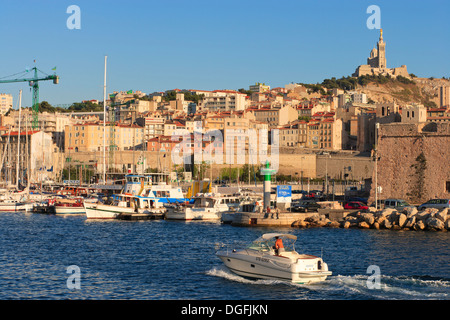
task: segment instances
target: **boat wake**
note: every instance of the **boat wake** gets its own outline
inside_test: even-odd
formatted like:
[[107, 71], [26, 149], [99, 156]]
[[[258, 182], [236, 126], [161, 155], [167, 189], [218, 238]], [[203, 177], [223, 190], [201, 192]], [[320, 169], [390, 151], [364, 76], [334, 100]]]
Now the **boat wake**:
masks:
[[292, 283], [287, 281], [275, 280], [253, 280], [242, 277], [231, 272], [225, 267], [215, 267], [205, 273], [208, 275], [223, 278], [231, 281], [254, 285], [284, 285], [294, 288], [303, 289], [308, 288], [308, 298], [313, 299], [342, 299], [346, 300], [353, 299], [379, 299], [383, 300], [387, 299], [410, 300], [446, 300], [450, 299], [450, 279], [443, 279], [419, 276], [381, 276], [378, 288], [372, 288], [368, 282], [368, 275], [337, 275], [328, 277], [324, 282], [309, 285]]

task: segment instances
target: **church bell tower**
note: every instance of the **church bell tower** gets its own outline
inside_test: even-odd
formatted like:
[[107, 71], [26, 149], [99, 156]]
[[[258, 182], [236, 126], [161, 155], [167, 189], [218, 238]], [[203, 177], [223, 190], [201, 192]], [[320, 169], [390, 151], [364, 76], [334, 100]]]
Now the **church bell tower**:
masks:
[[384, 30], [380, 29], [380, 36], [379, 40], [377, 44], [378, 58], [378, 68], [386, 68], [386, 62], [385, 47], [385, 43], [383, 40], [383, 31]]

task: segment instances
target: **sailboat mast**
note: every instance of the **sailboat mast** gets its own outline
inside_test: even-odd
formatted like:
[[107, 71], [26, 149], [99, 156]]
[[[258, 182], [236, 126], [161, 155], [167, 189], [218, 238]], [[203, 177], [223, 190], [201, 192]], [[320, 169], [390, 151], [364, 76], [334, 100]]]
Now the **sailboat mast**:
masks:
[[19, 181], [20, 161], [20, 140], [21, 120], [21, 104], [22, 94], [22, 90], [19, 90], [19, 113], [18, 124], [18, 128], [17, 154], [16, 173], [16, 185], [17, 191], [19, 188]]
[[104, 65], [104, 77], [103, 98], [103, 105], [104, 109], [103, 120], [103, 183], [106, 184], [106, 74], [107, 60], [107, 56], [105, 56]]

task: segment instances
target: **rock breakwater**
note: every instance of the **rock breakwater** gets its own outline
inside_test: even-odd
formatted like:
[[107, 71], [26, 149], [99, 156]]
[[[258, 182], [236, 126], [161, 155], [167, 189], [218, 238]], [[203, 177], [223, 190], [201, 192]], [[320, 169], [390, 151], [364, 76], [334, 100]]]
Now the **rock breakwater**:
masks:
[[325, 213], [318, 213], [297, 221], [293, 222], [291, 226], [300, 228], [321, 227], [350, 228], [373, 229], [408, 230], [413, 230], [446, 231], [450, 230], [450, 214], [449, 209], [442, 209], [428, 208], [418, 212], [417, 207], [406, 207], [400, 210], [389, 208], [377, 211], [372, 208], [367, 212], [359, 211], [351, 212], [337, 220], [329, 219], [330, 216]]

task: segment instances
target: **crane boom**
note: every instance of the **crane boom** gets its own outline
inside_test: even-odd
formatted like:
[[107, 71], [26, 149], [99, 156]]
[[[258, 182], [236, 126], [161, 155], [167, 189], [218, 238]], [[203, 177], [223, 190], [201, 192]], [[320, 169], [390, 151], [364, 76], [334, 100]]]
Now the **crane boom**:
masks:
[[34, 78], [19, 78], [7, 80], [0, 80], [0, 83], [6, 83], [25, 82], [29, 82], [29, 84], [33, 89], [32, 103], [33, 117], [33, 129], [36, 129], [38, 126], [39, 99], [39, 81], [53, 80], [54, 85], [59, 83], [59, 78], [56, 74], [52, 75], [48, 75], [44, 77], [38, 77], [38, 68], [34, 67], [30, 69], [34, 71]]

